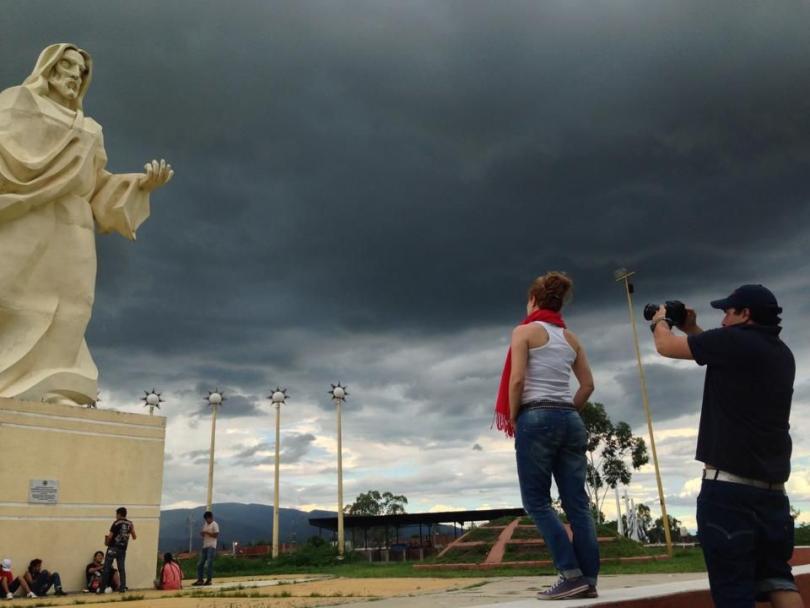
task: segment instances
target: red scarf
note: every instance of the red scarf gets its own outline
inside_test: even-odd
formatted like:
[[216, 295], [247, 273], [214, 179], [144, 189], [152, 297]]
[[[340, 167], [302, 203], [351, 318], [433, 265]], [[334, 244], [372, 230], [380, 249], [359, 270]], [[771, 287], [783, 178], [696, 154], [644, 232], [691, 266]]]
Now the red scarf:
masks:
[[[511, 346], [506, 357], [505, 363], [496, 400], [495, 413], [495, 423], [498, 429], [504, 431], [507, 437], [514, 437], [514, 428], [510, 419], [509, 392], [509, 383], [511, 372]], [[553, 311], [546, 309], [538, 309], [529, 314], [521, 323], [523, 325], [537, 321], [541, 321], [565, 328], [566, 326], [561, 315], [558, 311]]]

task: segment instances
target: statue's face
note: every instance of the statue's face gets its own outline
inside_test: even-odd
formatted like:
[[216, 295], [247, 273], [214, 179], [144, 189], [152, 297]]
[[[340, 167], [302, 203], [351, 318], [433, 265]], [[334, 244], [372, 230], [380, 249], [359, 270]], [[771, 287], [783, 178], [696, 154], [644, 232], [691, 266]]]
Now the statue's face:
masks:
[[86, 73], [87, 69], [86, 63], [83, 56], [77, 51], [73, 49], [67, 49], [51, 71], [48, 80], [50, 90], [57, 98], [61, 98], [67, 102], [71, 102], [77, 99], [81, 88], [83, 75]]

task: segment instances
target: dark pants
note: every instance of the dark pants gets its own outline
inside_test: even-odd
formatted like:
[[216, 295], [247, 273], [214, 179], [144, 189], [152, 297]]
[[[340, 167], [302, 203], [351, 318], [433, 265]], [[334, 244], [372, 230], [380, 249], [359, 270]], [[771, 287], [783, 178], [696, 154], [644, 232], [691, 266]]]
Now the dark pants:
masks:
[[203, 580], [203, 575], [207, 561], [207, 580], [211, 580], [213, 572], [213, 564], [216, 553], [216, 548], [210, 547], [208, 548], [202, 548], [201, 550], [197, 567], [197, 576], [198, 580]]
[[767, 602], [771, 591], [782, 590], [797, 591], [788, 561], [792, 556], [794, 541], [794, 525], [787, 497], [783, 491], [762, 489], [746, 485], [704, 479], [697, 503], [698, 534], [706, 562], [713, 600], [717, 608], [755, 608], [755, 599]]
[[[57, 590], [62, 590], [60, 575], [56, 572], [50, 574], [47, 570], [43, 570], [34, 578], [30, 588], [33, 593], [38, 596], [45, 596], [52, 585]], [[20, 577], [16, 577], [9, 585], [9, 592], [13, 594], [21, 587]]]
[[31, 588], [32, 592], [38, 596], [45, 596], [49, 590], [52, 585], [55, 590], [61, 590], [62, 586], [60, 576], [57, 572], [50, 573], [46, 570], [42, 570], [33, 581]]
[[126, 550], [110, 547], [107, 551], [105, 556], [101, 589], [103, 590], [112, 585], [111, 584], [113, 570], [112, 565], [115, 560], [116, 566], [119, 573], [120, 585], [119, 590], [126, 590], [126, 572], [125, 568]]

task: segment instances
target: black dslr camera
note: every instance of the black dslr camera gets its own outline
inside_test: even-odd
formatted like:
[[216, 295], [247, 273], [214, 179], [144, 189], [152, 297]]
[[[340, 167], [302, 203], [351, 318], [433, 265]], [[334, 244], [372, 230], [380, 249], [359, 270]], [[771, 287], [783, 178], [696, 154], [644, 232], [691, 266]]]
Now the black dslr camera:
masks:
[[[680, 326], [686, 321], [686, 307], [684, 303], [677, 300], [665, 301], [666, 318], [670, 320], [674, 326]], [[643, 315], [646, 320], [651, 321], [661, 305], [652, 303], [647, 303], [644, 308]]]

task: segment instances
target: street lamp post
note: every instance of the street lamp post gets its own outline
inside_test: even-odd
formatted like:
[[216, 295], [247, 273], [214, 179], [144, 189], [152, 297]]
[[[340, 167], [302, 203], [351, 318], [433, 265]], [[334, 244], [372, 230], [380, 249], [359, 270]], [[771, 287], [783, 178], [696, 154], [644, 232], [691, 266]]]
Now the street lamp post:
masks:
[[276, 410], [275, 443], [275, 467], [274, 490], [273, 526], [272, 535], [272, 557], [277, 559], [279, 552], [279, 488], [280, 444], [280, 410], [282, 405], [286, 403], [286, 399], [288, 398], [287, 389], [276, 387], [270, 398]]
[[636, 273], [621, 267], [614, 272], [615, 282], [623, 282], [626, 293], [639, 374], [643, 407], [645, 412], [653, 461], [657, 484], [667, 551], [670, 557], [673, 555], [673, 550], [668, 517], [666, 509], [664, 493], [656, 449], [646, 381], [641, 356], [632, 301], [633, 286], [629, 278]]
[[338, 498], [337, 521], [338, 547], [339, 559], [343, 559], [344, 555], [344, 536], [343, 503], [342, 454], [342, 438], [341, 415], [342, 404], [349, 395], [346, 386], [342, 386], [339, 381], [337, 385], [332, 384], [329, 393], [336, 405], [337, 417], [337, 462], [338, 484]]
[[144, 402], [144, 406], [149, 408], [149, 412], [150, 416], [153, 415], [155, 409], [160, 409], [160, 404], [166, 402], [161, 397], [161, 393], [157, 392], [155, 388], [150, 391], [144, 391], [145, 396], [141, 398]]
[[213, 486], [214, 462], [215, 446], [216, 424], [217, 412], [218, 408], [226, 400], [223, 394], [218, 388], [213, 391], [209, 391], [206, 400], [212, 409], [212, 422], [209, 461], [207, 499], [206, 503], [208, 512], [212, 509]]

